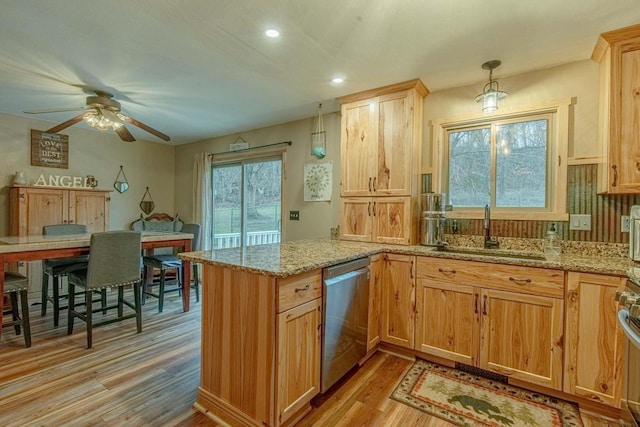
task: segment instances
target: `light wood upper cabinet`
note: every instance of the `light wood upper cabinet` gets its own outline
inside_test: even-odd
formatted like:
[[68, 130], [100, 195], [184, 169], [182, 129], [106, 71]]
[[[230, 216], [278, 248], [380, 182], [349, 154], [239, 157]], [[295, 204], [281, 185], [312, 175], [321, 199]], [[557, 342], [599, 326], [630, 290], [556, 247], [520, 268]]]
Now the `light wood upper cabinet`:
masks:
[[382, 341], [408, 348], [414, 348], [415, 279], [415, 256], [388, 254], [384, 254], [382, 302]]
[[416, 350], [422, 352], [483, 368], [517, 379], [556, 389], [562, 389], [564, 272], [557, 270], [543, 269], [424, 257], [417, 257]]
[[413, 223], [412, 218], [412, 203], [410, 197], [389, 197], [379, 198], [366, 197], [362, 198], [342, 198], [341, 203], [342, 212], [340, 228], [341, 232], [341, 238], [347, 240], [408, 245], [412, 238]]
[[599, 137], [603, 150], [602, 161], [599, 165], [598, 180], [598, 191], [613, 194], [640, 193], [640, 87], [638, 83], [640, 79], [640, 25], [636, 25], [601, 34], [591, 58], [600, 63], [600, 110]]
[[617, 304], [614, 299], [615, 291], [625, 285], [626, 278], [585, 273], [569, 272], [568, 277], [566, 301], [566, 331], [567, 351], [565, 363], [564, 391], [598, 402], [620, 408], [622, 380], [622, 366], [624, 342], [624, 335], [617, 321]]
[[421, 153], [419, 143], [422, 135], [413, 135], [422, 126], [414, 127], [414, 122], [422, 120], [416, 114], [416, 109], [421, 113], [422, 97], [413, 89], [411, 89], [342, 105], [341, 193], [342, 197], [367, 196], [411, 195], [412, 185], [412, 174], [418, 173], [413, 168], [415, 157], [419, 157]]
[[10, 188], [10, 234], [19, 236], [34, 235], [41, 235], [43, 226], [57, 224], [84, 224], [88, 226], [90, 233], [108, 230], [109, 199], [109, 192], [100, 190], [86, 190], [22, 186], [15, 186]]

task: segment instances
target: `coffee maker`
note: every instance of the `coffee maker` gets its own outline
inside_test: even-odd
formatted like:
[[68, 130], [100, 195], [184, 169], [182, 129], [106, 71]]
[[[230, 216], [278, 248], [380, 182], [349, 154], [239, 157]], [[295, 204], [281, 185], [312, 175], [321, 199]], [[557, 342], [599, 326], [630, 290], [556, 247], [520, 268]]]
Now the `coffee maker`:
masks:
[[445, 228], [445, 219], [446, 197], [444, 193], [435, 193], [431, 192], [421, 194], [421, 214], [420, 223], [421, 227], [420, 234], [420, 244], [427, 246], [442, 246]]

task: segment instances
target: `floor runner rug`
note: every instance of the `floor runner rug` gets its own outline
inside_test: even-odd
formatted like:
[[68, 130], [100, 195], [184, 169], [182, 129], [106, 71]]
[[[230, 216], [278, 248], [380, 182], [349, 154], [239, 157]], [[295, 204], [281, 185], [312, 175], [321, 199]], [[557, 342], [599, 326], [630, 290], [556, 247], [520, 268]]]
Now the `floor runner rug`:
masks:
[[496, 381], [418, 359], [402, 380], [392, 395], [393, 399], [460, 426], [489, 426], [498, 427], [509, 426], [513, 427], [526, 426], [572, 426], [579, 427], [583, 426], [577, 407], [573, 404], [556, 398], [525, 390]]

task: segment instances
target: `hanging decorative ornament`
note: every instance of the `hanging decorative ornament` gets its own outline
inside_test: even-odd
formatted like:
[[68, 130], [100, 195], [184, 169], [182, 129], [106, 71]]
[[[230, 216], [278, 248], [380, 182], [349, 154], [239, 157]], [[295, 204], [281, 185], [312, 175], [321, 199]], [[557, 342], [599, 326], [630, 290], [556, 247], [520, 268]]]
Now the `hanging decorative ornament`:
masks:
[[123, 193], [127, 191], [129, 187], [129, 185], [125, 174], [122, 165], [120, 165], [120, 169], [114, 183], [114, 187], [119, 193]]
[[143, 212], [148, 215], [149, 214], [155, 209], [155, 204], [152, 199], [149, 191], [149, 187], [146, 187], [146, 191], [140, 203], [140, 207]]
[[326, 154], [326, 133], [324, 129], [322, 111], [321, 112], [322, 104], [319, 104], [319, 110], [316, 129], [316, 132], [313, 132], [311, 136], [311, 154], [316, 157], [320, 159], [324, 158]]

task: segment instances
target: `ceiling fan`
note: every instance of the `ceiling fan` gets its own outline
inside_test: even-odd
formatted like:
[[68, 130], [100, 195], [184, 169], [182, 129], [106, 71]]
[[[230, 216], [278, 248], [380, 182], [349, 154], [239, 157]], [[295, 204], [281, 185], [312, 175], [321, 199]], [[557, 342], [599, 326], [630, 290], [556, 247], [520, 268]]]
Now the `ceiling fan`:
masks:
[[165, 141], [170, 141], [170, 137], [163, 133], [137, 120], [122, 113], [120, 103], [114, 100], [112, 94], [99, 90], [95, 90], [95, 95], [87, 96], [86, 101], [86, 107], [81, 109], [77, 108], [23, 111], [27, 114], [40, 114], [82, 110], [82, 113], [68, 120], [45, 131], [45, 133], [57, 133], [83, 120], [91, 126], [102, 130], [106, 130], [112, 128], [123, 141], [131, 142], [136, 140], [125, 126], [125, 122], [138, 127]]

